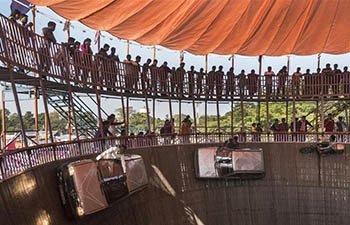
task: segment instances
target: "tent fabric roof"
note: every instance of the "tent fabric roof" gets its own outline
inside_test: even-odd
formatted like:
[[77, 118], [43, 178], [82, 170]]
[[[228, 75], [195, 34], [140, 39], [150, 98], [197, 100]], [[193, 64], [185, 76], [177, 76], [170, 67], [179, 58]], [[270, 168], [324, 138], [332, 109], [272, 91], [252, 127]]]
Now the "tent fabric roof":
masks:
[[221, 54], [260, 55], [267, 55], [276, 56], [289, 54], [308, 55], [319, 53], [342, 54], [350, 51], [350, 0], [100, 0], [96, 1], [88, 0], [30, 0], [34, 5], [47, 6], [64, 18], [72, 20], [77, 20], [94, 29], [105, 31], [121, 39], [133, 40], [144, 45], [160, 45], [170, 49], [183, 50], [199, 55], [211, 53]]

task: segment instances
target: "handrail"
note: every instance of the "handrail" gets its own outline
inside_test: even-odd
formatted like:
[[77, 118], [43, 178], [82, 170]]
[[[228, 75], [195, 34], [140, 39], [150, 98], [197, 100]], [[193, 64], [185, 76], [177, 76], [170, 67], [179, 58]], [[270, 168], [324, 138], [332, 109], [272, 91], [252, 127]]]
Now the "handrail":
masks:
[[124, 145], [130, 148], [146, 148], [152, 146], [188, 144], [221, 143], [231, 137], [237, 136], [239, 143], [317, 143], [323, 138], [329, 139], [330, 135], [335, 135], [337, 143], [350, 143], [350, 132], [339, 133], [306, 133], [300, 132], [292, 133], [288, 132], [284, 133], [253, 133], [240, 132], [236, 133], [228, 134], [216, 133], [180, 135], [176, 134], [160, 135], [133, 136], [123, 137], [108, 137], [92, 139], [76, 140], [68, 142], [59, 142], [39, 145], [6, 152], [0, 156], [0, 181], [37, 166], [51, 162], [66, 159], [100, 153], [111, 146]]
[[[64, 45], [49, 43], [45, 38], [26, 29], [19, 24], [12, 22], [0, 14], [0, 28], [4, 34], [4, 38], [0, 43], [0, 60], [35, 73], [41, 72], [48, 80], [56, 79], [58, 83], [70, 82], [72, 86], [96, 88], [121, 93], [144, 97], [143, 90], [147, 89], [150, 96], [171, 96], [175, 99], [187, 97], [192, 99], [192, 95], [195, 99], [216, 99], [229, 100], [234, 99], [257, 100], [265, 98], [280, 100], [294, 96], [297, 99], [301, 99], [325, 96], [350, 96], [350, 72], [339, 73], [329, 72], [316, 74], [293, 76], [281, 73], [274, 76], [258, 76], [257, 74], [241, 75], [225, 74], [219, 71], [206, 73], [186, 71], [181, 68], [177, 70], [163, 67], [153, 67], [149, 65], [142, 66], [136, 63], [122, 63], [98, 54], [93, 55], [76, 51], [69, 51]], [[9, 57], [5, 57], [3, 52], [6, 47]], [[36, 37], [31, 40], [31, 36]]]

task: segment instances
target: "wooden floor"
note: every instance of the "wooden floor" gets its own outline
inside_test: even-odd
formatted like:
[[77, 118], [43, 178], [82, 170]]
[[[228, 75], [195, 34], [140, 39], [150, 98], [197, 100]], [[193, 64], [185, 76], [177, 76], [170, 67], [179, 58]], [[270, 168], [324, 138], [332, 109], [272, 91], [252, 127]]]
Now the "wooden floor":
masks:
[[349, 225], [350, 197], [348, 186], [350, 182], [349, 169], [350, 164], [348, 146], [343, 155], [336, 155], [319, 158], [317, 154], [301, 154], [298, 149], [306, 144], [248, 144], [243, 146], [253, 148], [263, 148], [266, 175], [263, 179], [255, 180], [200, 180], [195, 178], [194, 165], [194, 151], [206, 145], [197, 145], [191, 144], [153, 147], [127, 150], [131, 153], [142, 155], [149, 179], [149, 186], [144, 190], [137, 193], [105, 210], [90, 215], [78, 220], [68, 220], [61, 206], [56, 177], [57, 168], [65, 162], [77, 160], [77, 158], [64, 161], [58, 161], [34, 168], [21, 174], [0, 183], [0, 225], [36, 225], [41, 224], [64, 225], [179, 225], [332, 225]]
[[[28, 75], [23, 73], [13, 72], [14, 78], [15, 83], [35, 87], [40, 87], [39, 78]], [[45, 80], [43, 83], [46, 89], [60, 90], [63, 91], [68, 92], [68, 85], [64, 83], [54, 82], [56, 81]], [[90, 87], [77, 86], [71, 83], [71, 87], [73, 92], [78, 93], [85, 93], [96, 94], [96, 90], [94, 88]], [[8, 68], [0, 67], [0, 81], [11, 82], [10, 72]], [[121, 92], [109, 90], [103, 89], [105, 90], [98, 90], [98, 93], [102, 95], [121, 97]], [[293, 101], [292, 96], [289, 97], [289, 99], [285, 98], [276, 98], [272, 96], [268, 100], [268, 102], [280, 102]], [[140, 93], [136, 94], [130, 93], [123, 93], [123, 97], [127, 97], [144, 99], [146, 97]], [[179, 99], [183, 101], [191, 101], [194, 100], [190, 97], [184, 96], [185, 97], [170, 96], [171, 101], [178, 101]], [[325, 101], [344, 100], [350, 100], [350, 96], [348, 97], [338, 97], [330, 96], [326, 98], [325, 97]], [[222, 102], [241, 101], [241, 100], [238, 95], [233, 98], [221, 98], [217, 101]], [[159, 95], [148, 95], [148, 98], [154, 99], [165, 100], [169, 100], [169, 96]], [[302, 96], [294, 100], [298, 101], [319, 101], [321, 98], [307, 98]], [[217, 100], [214, 98], [194, 98], [195, 101], [211, 101], [215, 102]], [[257, 97], [252, 98], [248, 97], [243, 99], [244, 102], [257, 102], [259, 101]], [[266, 102], [265, 96], [261, 96], [260, 102]]]

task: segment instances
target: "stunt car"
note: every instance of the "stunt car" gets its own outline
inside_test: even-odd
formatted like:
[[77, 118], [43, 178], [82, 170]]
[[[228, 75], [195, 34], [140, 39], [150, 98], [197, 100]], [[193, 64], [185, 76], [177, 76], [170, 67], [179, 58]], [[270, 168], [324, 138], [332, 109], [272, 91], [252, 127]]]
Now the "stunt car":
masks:
[[58, 186], [61, 200], [67, 216], [71, 218], [77, 218], [97, 212], [106, 208], [115, 202], [145, 188], [148, 183], [148, 179], [144, 163], [141, 156], [132, 154], [119, 154], [119, 148], [113, 147], [99, 155], [94, 159], [86, 159], [68, 163], [63, 165], [59, 168], [57, 173], [58, 181]]
[[238, 149], [234, 149], [218, 147], [212, 147], [208, 148], [202, 148], [198, 149], [195, 153], [195, 172], [197, 178], [214, 179], [257, 179], [265, 177], [263, 150], [259, 148], [259, 149], [242, 148]]

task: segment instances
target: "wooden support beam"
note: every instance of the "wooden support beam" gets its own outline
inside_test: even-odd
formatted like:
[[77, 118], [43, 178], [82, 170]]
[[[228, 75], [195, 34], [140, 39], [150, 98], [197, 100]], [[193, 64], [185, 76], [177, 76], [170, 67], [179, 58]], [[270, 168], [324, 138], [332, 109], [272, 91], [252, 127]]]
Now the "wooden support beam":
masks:
[[218, 96], [216, 96], [216, 101], [217, 117], [217, 126], [219, 134], [219, 142], [221, 142], [221, 133], [220, 118], [220, 111], [219, 107], [220, 109], [219, 105]]
[[205, 135], [207, 135], [208, 131], [208, 122], [207, 107], [207, 100], [205, 100]]
[[153, 131], [155, 134], [156, 130], [156, 119], [155, 110], [156, 104], [156, 100], [157, 99], [153, 98], [153, 105], [152, 109], [153, 113], [152, 115], [153, 119]]
[[129, 101], [129, 97], [126, 97], [126, 134], [129, 135], [129, 127], [130, 129], [129, 120], [129, 116], [130, 110]]
[[233, 134], [234, 130], [234, 120], [233, 122], [234, 118], [234, 104], [232, 100], [231, 103], [231, 134]]
[[1, 94], [2, 108], [2, 145], [3, 151], [5, 151], [4, 147], [6, 146], [6, 129], [5, 112], [5, 103], [4, 92], [5, 91], [1, 90]]

